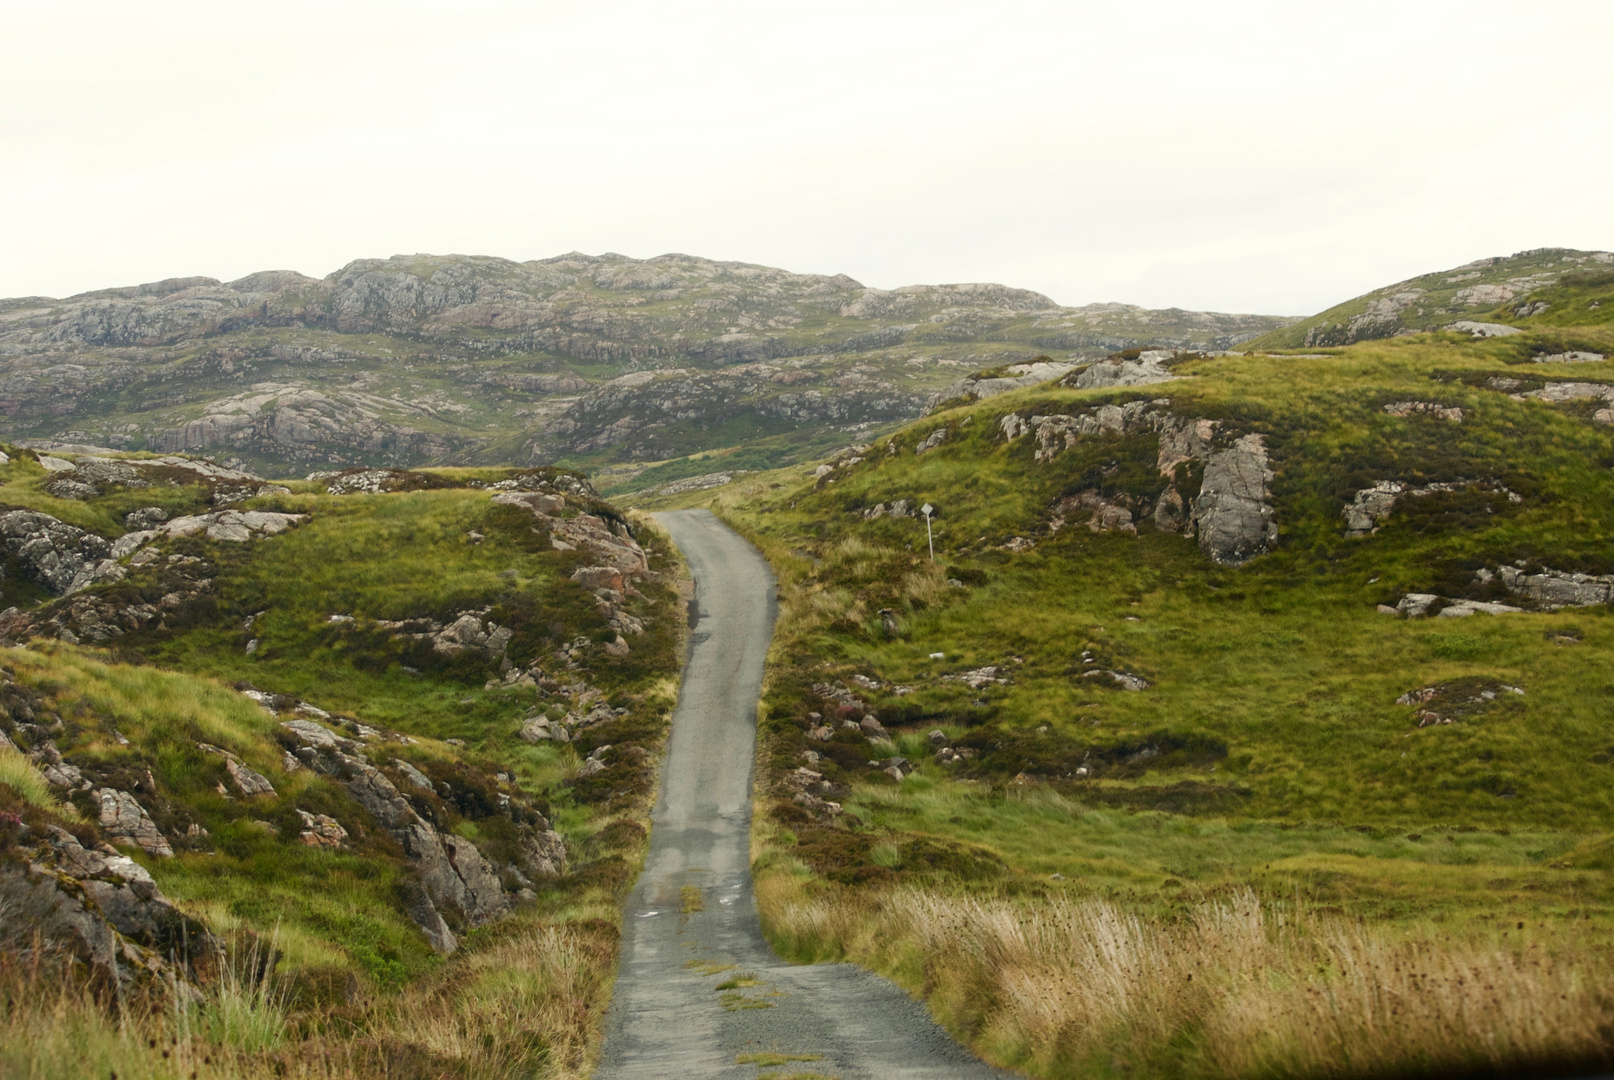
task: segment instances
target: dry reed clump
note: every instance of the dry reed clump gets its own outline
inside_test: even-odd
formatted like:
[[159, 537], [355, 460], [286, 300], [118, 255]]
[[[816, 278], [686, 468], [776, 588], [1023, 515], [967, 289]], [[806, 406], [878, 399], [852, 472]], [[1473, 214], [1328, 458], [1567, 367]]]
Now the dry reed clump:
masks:
[[[478, 952], [430, 994], [401, 998], [382, 1026], [397, 1038], [419, 1045], [434, 1057], [458, 1062], [466, 1076], [571, 1078], [588, 1075], [588, 1047], [607, 1000], [606, 987], [614, 960], [614, 943], [584, 927], [543, 925], [510, 936]], [[543, 1062], [540, 1072], [530, 1073], [535, 1057]]]
[[107, 1008], [47, 949], [30, 956], [0, 954], [0, 1076], [50, 1080], [115, 1075], [125, 1080], [269, 1080], [327, 1080], [427, 1075], [455, 1080], [570, 1080], [588, 1074], [587, 1051], [603, 1014], [614, 953], [614, 937], [596, 924], [525, 927], [450, 965], [441, 978], [359, 1013], [295, 1014], [281, 981], [250, 975], [262, 967], [256, 955], [226, 969], [200, 994], [179, 992]]
[[1512, 944], [1453, 939], [1262, 903], [1252, 892], [1203, 905], [1175, 923], [1129, 913], [1106, 901], [1053, 899], [1029, 904], [908, 890], [886, 895], [866, 907], [824, 899], [778, 899], [771, 927], [789, 945], [818, 956], [839, 954], [890, 968], [916, 962], [931, 1005], [991, 1056], [1047, 1076], [1107, 1070], [1116, 1059], [1147, 1075], [1150, 1061], [1207, 1076], [1274, 1074], [1349, 1076], [1479, 1069], [1499, 1072], [1544, 1062], [1592, 1063], [1613, 1058], [1608, 1032], [1614, 1021], [1614, 960], [1609, 950], [1565, 929], [1550, 943]]

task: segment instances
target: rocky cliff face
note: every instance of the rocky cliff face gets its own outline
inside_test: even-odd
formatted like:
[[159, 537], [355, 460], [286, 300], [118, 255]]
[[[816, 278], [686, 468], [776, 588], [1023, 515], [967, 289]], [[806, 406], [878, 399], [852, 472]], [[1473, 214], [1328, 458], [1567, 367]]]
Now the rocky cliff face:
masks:
[[645, 260], [575, 254], [525, 263], [482, 257], [401, 256], [356, 261], [320, 280], [280, 270], [226, 282], [190, 277], [69, 297], [0, 300], [0, 411], [6, 435], [113, 447], [214, 453], [260, 467], [386, 465], [587, 456], [638, 460], [675, 455], [785, 431], [869, 425], [917, 416], [925, 396], [963, 371], [1026, 359], [1048, 350], [1091, 356], [1136, 345], [1215, 349], [1283, 324], [1281, 319], [1099, 305], [1064, 309], [1039, 293], [986, 284], [869, 289], [851, 279], [671, 255]]

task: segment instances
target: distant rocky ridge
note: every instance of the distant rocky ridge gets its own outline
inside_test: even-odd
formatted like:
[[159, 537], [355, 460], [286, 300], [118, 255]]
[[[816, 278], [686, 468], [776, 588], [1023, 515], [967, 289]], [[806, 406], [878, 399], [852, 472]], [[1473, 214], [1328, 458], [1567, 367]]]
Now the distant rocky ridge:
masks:
[[1469, 316], [1500, 311], [1513, 318], [1528, 318], [1543, 313], [1547, 304], [1529, 299], [1531, 293], [1559, 281], [1566, 273], [1614, 266], [1614, 253], [1542, 247], [1508, 256], [1479, 259], [1449, 270], [1426, 274], [1373, 291], [1308, 318], [1259, 336], [1246, 343], [1251, 348], [1303, 348], [1347, 345], [1357, 341], [1391, 337], [1431, 330], [1449, 329], [1479, 337], [1513, 334], [1517, 329], [1500, 323], [1475, 320]]
[[417, 255], [355, 261], [321, 280], [284, 270], [258, 273], [226, 283], [195, 276], [57, 298], [0, 299], [0, 412], [5, 436], [161, 452], [202, 451], [258, 469], [569, 459], [658, 460], [784, 432], [866, 427], [916, 417], [929, 394], [964, 371], [1029, 360], [1044, 352], [1091, 359], [1122, 348], [1217, 349], [1282, 326], [1289, 320], [1100, 304], [1065, 309], [1039, 293], [984, 283], [870, 290], [847, 276], [802, 275], [758, 266], [671, 254], [647, 260], [575, 254], [524, 263], [485, 257]]

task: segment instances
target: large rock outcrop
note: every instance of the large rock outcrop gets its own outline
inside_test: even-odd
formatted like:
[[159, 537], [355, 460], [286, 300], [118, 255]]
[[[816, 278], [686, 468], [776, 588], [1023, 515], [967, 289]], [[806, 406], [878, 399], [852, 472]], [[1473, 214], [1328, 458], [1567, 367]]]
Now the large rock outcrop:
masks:
[[1255, 433], [1238, 438], [1232, 446], [1211, 453], [1206, 463], [1201, 491], [1194, 501], [1189, 517], [1189, 526], [1196, 530], [1200, 549], [1221, 565], [1238, 566], [1268, 549], [1278, 536], [1274, 510], [1269, 501], [1268, 485], [1273, 477], [1262, 436]]
[[[1185, 530], [1197, 536], [1200, 548], [1219, 565], [1238, 566], [1270, 548], [1279, 534], [1269, 488], [1272, 477], [1263, 436], [1256, 434], [1235, 435], [1222, 431], [1217, 421], [1177, 416], [1169, 412], [1169, 399], [1101, 405], [1072, 414], [1007, 414], [1000, 419], [999, 430], [1010, 443], [1025, 435], [1035, 436], [1034, 462], [1047, 464], [1085, 439], [1100, 437], [1141, 437], [1152, 433], [1158, 438], [1157, 467], [1161, 476], [1173, 478], [1152, 504], [1135, 508], [1154, 517], [1156, 526], [1163, 531]], [[1055, 531], [1069, 520], [1085, 520], [1094, 531], [1135, 532], [1131, 497], [1105, 496], [1095, 490], [1075, 493], [1054, 506]], [[1186, 500], [1174, 485], [1178, 467], [1196, 461], [1204, 465], [1199, 495]]]
[[[388, 764], [399, 782], [370, 760], [363, 742], [336, 733], [316, 720], [299, 717], [281, 722], [284, 739], [299, 765], [339, 780], [354, 800], [399, 843], [415, 871], [420, 891], [406, 899], [409, 912], [437, 951], [447, 953], [457, 949], [457, 939], [450, 925], [481, 926], [506, 914], [512, 901], [499, 871], [472, 841], [440, 829], [432, 819], [441, 813], [438, 796], [429, 778], [412, 766], [395, 759]], [[523, 808], [517, 826], [523, 865], [506, 867], [506, 875], [523, 887], [528, 878], [560, 874], [566, 866], [565, 843], [542, 815]], [[508, 809], [513, 802], [508, 796], [500, 797]], [[374, 739], [382, 733], [365, 728]]]
[[4, 539], [7, 552], [21, 564], [27, 574], [56, 595], [68, 593], [87, 584], [103, 562], [111, 556], [111, 542], [87, 530], [63, 522], [44, 512], [18, 509], [0, 512], [0, 534]]
[[52, 824], [37, 834], [24, 827], [19, 846], [23, 859], [0, 859], [0, 953], [29, 955], [41, 946], [77, 964], [93, 986], [117, 994], [135, 987], [160, 994], [179, 984], [191, 984], [213, 973], [222, 954], [222, 943], [200, 923], [178, 911], [140, 864], [103, 846], [87, 846], [66, 830]]

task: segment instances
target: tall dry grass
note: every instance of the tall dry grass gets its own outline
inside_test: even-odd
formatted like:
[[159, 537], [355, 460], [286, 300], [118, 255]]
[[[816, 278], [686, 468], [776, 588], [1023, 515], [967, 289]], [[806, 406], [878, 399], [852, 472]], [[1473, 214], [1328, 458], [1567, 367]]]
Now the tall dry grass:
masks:
[[1054, 899], [1030, 903], [903, 890], [861, 903], [832, 896], [806, 897], [786, 886], [760, 892], [772, 931], [796, 955], [844, 956], [916, 981], [936, 1012], [990, 1057], [1046, 1077], [1110, 1074], [1119, 1066], [1134, 1074], [1355, 1076], [1470, 1071], [1503, 1072], [1542, 1063], [1592, 1064], [1614, 1059], [1614, 959], [1609, 946], [1560, 923], [1550, 936], [1528, 941], [1510, 925], [1513, 938], [1453, 937], [1265, 904], [1251, 892], [1200, 905], [1179, 921], [1146, 917], [1101, 900]]
[[431, 1077], [437, 1080], [570, 1080], [588, 1075], [614, 965], [616, 939], [605, 923], [535, 924], [508, 930], [482, 948], [467, 950], [436, 977], [394, 996], [357, 1006], [296, 1012], [286, 982], [250, 976], [261, 968], [255, 955], [227, 968], [200, 996], [182, 992], [110, 1004], [70, 977], [63, 977], [61, 957], [48, 949], [0, 954], [0, 1077], [54, 1080], [115, 1076], [125, 1080], [372, 1080]]

